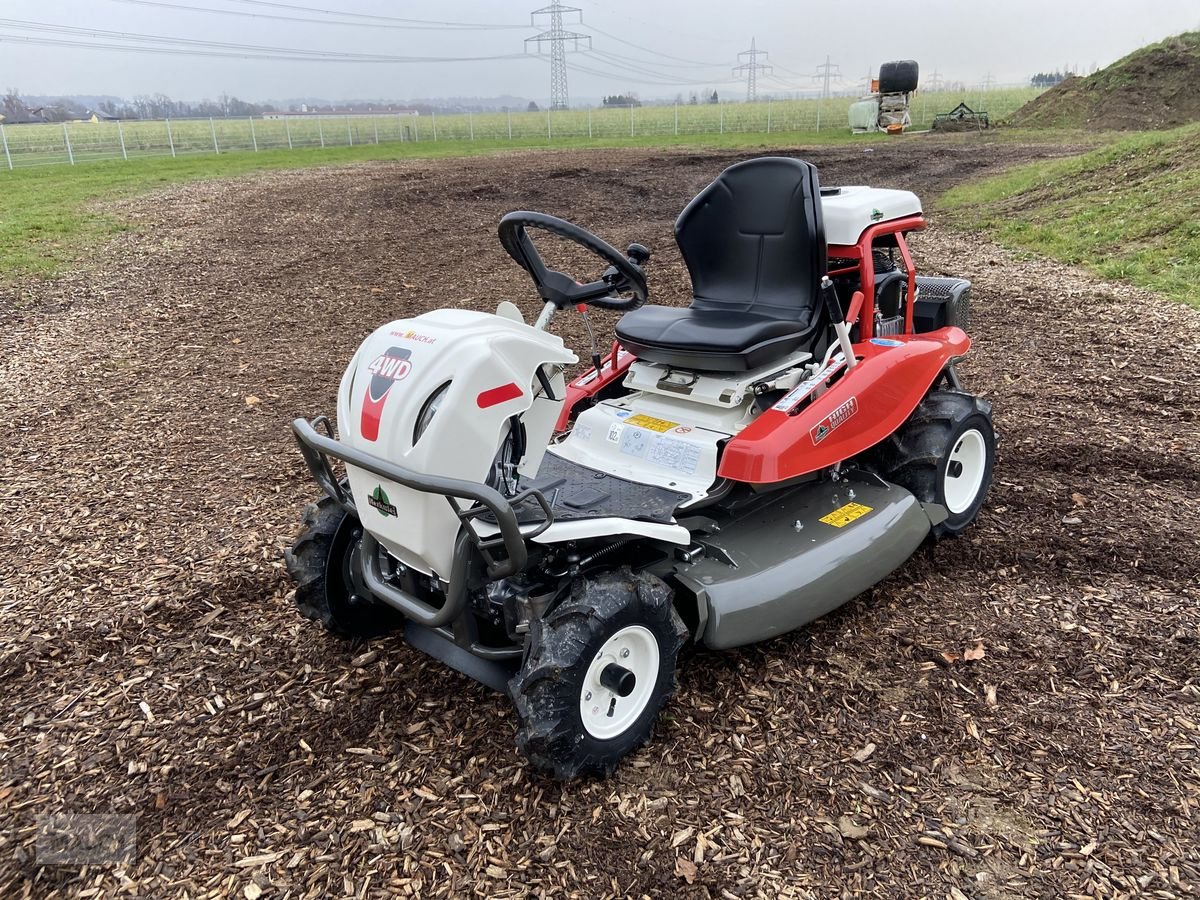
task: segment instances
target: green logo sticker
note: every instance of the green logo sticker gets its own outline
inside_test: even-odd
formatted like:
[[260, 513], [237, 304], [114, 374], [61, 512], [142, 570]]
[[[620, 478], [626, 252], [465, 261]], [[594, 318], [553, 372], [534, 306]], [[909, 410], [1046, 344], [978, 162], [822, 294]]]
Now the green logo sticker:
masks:
[[396, 517], [398, 514], [396, 506], [390, 503], [389, 497], [383, 489], [381, 485], [378, 484], [368, 499], [368, 503], [385, 517]]
[[884, 215], [882, 211], [877, 208], [873, 208], [870, 214], [870, 218], [872, 222], [877, 222], [883, 219]]

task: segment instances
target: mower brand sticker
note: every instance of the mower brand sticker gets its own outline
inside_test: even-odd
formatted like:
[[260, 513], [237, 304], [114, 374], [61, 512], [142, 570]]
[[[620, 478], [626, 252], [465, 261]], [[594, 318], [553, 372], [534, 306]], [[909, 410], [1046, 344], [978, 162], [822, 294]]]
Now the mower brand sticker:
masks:
[[830, 434], [858, 412], [858, 405], [857, 398], [852, 396], [832, 412], [816, 426], [810, 430], [810, 436], [814, 445], [818, 445], [822, 441]]
[[903, 346], [903, 342], [885, 338], [871, 338], [870, 343], [877, 346], [888, 347], [896, 347]]
[[881, 221], [884, 217], [883, 212], [877, 208], [873, 208], [870, 214], [871, 221], [876, 222]]
[[411, 351], [403, 348], [393, 347], [371, 362], [367, 368], [371, 376], [364, 398], [361, 416], [360, 429], [362, 435], [366, 440], [374, 441], [378, 440], [381, 418], [387, 397], [394, 383], [407, 377], [412, 370]]
[[838, 528], [842, 528], [860, 518], [873, 510], [873, 508], [857, 503], [851, 502], [820, 518], [819, 522]]
[[390, 503], [389, 497], [380, 484], [374, 490], [368, 498], [369, 505], [377, 510], [385, 517], [398, 517], [398, 512], [396, 506]]
[[845, 366], [845, 357], [841, 354], [837, 354], [823, 367], [813, 375], [798, 384], [776, 403], [771, 409], [790, 413], [805, 399], [837, 372]]
[[642, 414], [636, 414], [626, 420], [626, 424], [662, 433], [678, 426], [681, 423], [656, 418]]
[[391, 332], [392, 335], [416, 342], [427, 344], [431, 344], [435, 343], [437, 339], [431, 336], [421, 334], [415, 331], [410, 330], [408, 331], [395, 331]]

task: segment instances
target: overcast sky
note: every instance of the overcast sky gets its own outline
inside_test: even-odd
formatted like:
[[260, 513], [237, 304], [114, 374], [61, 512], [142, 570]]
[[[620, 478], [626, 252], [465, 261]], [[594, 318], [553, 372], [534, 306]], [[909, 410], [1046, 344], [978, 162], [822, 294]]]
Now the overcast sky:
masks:
[[[0, 7], [0, 88], [17, 87], [28, 94], [113, 94], [127, 97], [159, 92], [190, 101], [226, 93], [250, 100], [320, 97], [331, 99], [518, 95], [543, 101], [549, 94], [549, 65], [543, 58], [424, 63], [379, 63], [232, 59], [23, 44], [9, 40], [14, 35], [73, 41], [117, 40], [18, 29], [13, 20], [139, 34], [284, 48], [401, 56], [486, 57], [522, 53], [531, 9], [550, 0], [438, 0], [432, 3], [391, 0], [107, 0], [2, 0]], [[648, 99], [711, 86], [732, 97], [745, 90], [731, 81], [730, 67], [754, 37], [776, 67], [773, 78], [760, 82], [760, 93], [812, 88], [814, 68], [829, 55], [850, 85], [886, 59], [917, 58], [926, 78], [936, 70], [948, 81], [1020, 83], [1037, 71], [1108, 64], [1138, 46], [1181, 31], [1200, 28], [1200, 4], [1186, 0], [1016, 0], [849, 0], [574, 0], [583, 10], [583, 25], [571, 29], [592, 34], [592, 55], [570, 55], [567, 62], [604, 75], [568, 68], [571, 99], [579, 102], [632, 88]], [[384, 19], [349, 26], [291, 21], [268, 16], [331, 18], [295, 7], [405, 18], [518, 26], [492, 30], [413, 30]]]

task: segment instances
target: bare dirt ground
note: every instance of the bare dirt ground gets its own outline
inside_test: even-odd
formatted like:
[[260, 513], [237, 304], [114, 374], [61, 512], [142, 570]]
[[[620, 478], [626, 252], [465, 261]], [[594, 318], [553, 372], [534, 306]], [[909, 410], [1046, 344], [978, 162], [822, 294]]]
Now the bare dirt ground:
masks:
[[[0, 896], [673, 896], [1178, 897], [1200, 890], [1200, 383], [1200, 313], [1042, 261], [1020, 260], [990, 245], [934, 228], [916, 241], [921, 268], [974, 279], [976, 348], [963, 374], [994, 402], [1001, 449], [991, 500], [970, 534], [921, 553], [882, 585], [806, 630], [740, 652], [692, 654], [654, 740], [608, 781], [562, 785], [534, 775], [515, 752], [508, 702], [392, 639], [351, 647], [294, 614], [281, 555], [313, 490], [286, 427], [291, 417], [333, 411], [338, 376], [355, 346], [377, 323], [439, 305], [487, 308], [507, 296], [534, 310], [529, 284], [493, 238], [498, 217], [520, 206], [568, 216], [616, 243], [639, 239], [655, 248], [651, 285], [660, 303], [686, 301], [686, 279], [669, 233], [677, 210], [734, 155], [611, 151], [370, 165], [185, 186], [124, 206], [143, 230], [123, 237], [62, 281], [18, 285], [4, 298], [0, 556]], [[928, 199], [955, 182], [1053, 149], [914, 141], [808, 151], [825, 181], [912, 188]], [[37, 866], [35, 818], [60, 811], [136, 814], [137, 862], [116, 869]]]

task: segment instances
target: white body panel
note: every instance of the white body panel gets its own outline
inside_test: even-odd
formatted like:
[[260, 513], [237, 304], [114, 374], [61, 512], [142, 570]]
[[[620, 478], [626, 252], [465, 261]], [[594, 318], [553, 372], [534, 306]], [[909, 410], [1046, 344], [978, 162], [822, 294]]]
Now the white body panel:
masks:
[[839, 194], [822, 197], [822, 210], [827, 244], [845, 246], [856, 245], [864, 230], [877, 222], [902, 218], [923, 213], [921, 203], [915, 194], [907, 191], [875, 188], [860, 186], [841, 187]]
[[[547, 363], [555, 368], [578, 361], [558, 337], [503, 316], [463, 310], [440, 310], [382, 326], [363, 342], [342, 379], [338, 402], [338, 422], [342, 442], [416, 472], [485, 483], [509, 418], [522, 413], [528, 437], [529, 452], [521, 467], [527, 475], [537, 470], [566, 392], [561, 373], [552, 378], [556, 402], [544, 397], [535, 377], [538, 367]], [[412, 490], [348, 466], [350, 485], [363, 525], [386, 550], [411, 567], [447, 578], [460, 523], [443, 496]], [[431, 422], [414, 446], [413, 439], [418, 419], [429, 398], [448, 382], [450, 386]], [[387, 499], [375, 496], [378, 488]]]

